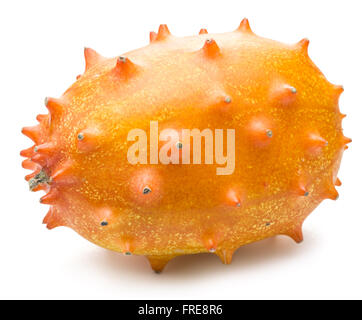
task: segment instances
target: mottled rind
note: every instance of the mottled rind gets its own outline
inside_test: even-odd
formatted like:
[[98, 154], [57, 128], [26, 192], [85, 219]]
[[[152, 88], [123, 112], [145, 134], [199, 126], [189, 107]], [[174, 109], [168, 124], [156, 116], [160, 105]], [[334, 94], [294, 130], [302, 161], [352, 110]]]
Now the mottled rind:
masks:
[[[59, 99], [47, 98], [45, 102], [50, 114], [36, 116], [39, 124], [33, 127], [25, 127], [22, 132], [36, 144], [20, 153], [26, 158], [22, 167], [35, 171], [26, 177], [33, 191], [42, 190], [47, 191], [40, 201], [51, 206], [44, 222], [48, 227], [67, 226], [94, 243], [106, 248], [126, 254], [146, 255], [155, 272], [160, 272], [169, 260], [178, 255], [211, 252], [219, 256], [223, 263], [230, 264], [234, 250], [242, 245], [280, 234], [289, 236], [297, 242], [302, 242], [302, 221], [325, 199], [338, 199], [338, 194], [334, 186], [341, 184], [337, 176], [343, 152], [351, 140], [343, 136], [341, 122], [345, 116], [339, 112], [338, 99], [344, 88], [329, 83], [308, 56], [308, 40], [304, 39], [292, 46], [256, 36], [252, 31], [248, 22], [245, 18], [234, 32], [219, 34], [208, 34], [203, 28], [198, 35], [182, 38], [172, 36], [166, 25], [161, 25], [157, 33], [150, 32], [150, 45], [113, 58], [104, 58], [92, 49], [85, 48], [86, 69], [84, 73]], [[217, 164], [183, 165], [132, 165], [127, 160], [127, 133], [134, 128], [144, 129], [149, 135], [150, 121], [158, 121], [159, 129], [235, 129], [236, 157], [235, 171], [230, 175], [215, 175]], [[180, 151], [184, 141], [175, 141]]]

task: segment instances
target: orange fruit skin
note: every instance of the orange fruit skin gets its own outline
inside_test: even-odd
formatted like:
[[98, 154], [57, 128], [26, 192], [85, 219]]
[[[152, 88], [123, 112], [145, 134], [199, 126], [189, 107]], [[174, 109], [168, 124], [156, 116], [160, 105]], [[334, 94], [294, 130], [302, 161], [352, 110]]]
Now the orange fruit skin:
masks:
[[[236, 31], [222, 34], [208, 34], [204, 28], [199, 35], [182, 38], [171, 36], [166, 25], [161, 25], [158, 33], [151, 33], [149, 46], [125, 54], [120, 58], [105, 59], [91, 49], [85, 48], [86, 72], [58, 99], [46, 99], [49, 115], [38, 115], [39, 126], [23, 128], [23, 132], [35, 142], [35, 146], [22, 151], [24, 167], [35, 171], [26, 177], [33, 191], [44, 190], [48, 193], [40, 199], [42, 203], [50, 205], [50, 209], [44, 221], [50, 229], [59, 226], [67, 226], [95, 244], [114, 251], [147, 256], [154, 271], [161, 271], [168, 261], [178, 255], [212, 252], [218, 255], [224, 263], [230, 263], [234, 251], [242, 245], [277, 235], [288, 235], [298, 242], [303, 240], [301, 228], [304, 220], [325, 198], [335, 199], [339, 196], [334, 185], [340, 183], [337, 174], [346, 143], [351, 141], [342, 134], [341, 122], [343, 115], [339, 112], [338, 99], [343, 89], [328, 82], [307, 55], [308, 40], [303, 40], [292, 46], [256, 36], [250, 29], [248, 22], [244, 19]], [[132, 143], [127, 140], [128, 132], [135, 128], [144, 129], [150, 139], [150, 121], [158, 121], [159, 131], [165, 128], [182, 129], [235, 129], [236, 155], [235, 169], [232, 175], [216, 175], [217, 164], [129, 164], [126, 153]]]

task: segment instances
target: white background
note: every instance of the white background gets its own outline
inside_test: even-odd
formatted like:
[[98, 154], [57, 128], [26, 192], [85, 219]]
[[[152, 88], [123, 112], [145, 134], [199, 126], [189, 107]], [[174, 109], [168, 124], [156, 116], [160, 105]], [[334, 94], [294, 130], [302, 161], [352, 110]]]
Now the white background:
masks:
[[[292, 299], [297, 298], [362, 298], [362, 274], [361, 149], [361, 120], [362, 38], [361, 1], [176, 1], [73, 1], [1, 1], [0, 13], [1, 149], [0, 193], [1, 197], [0, 248], [0, 298], [49, 298], [173, 299], [180, 298], [250, 299], [259, 298]], [[203, 255], [179, 257], [170, 262], [162, 275], [154, 275], [144, 257], [122, 255], [99, 248], [83, 239], [70, 229], [60, 228], [49, 231], [41, 223], [48, 207], [39, 204], [40, 193], [30, 193], [23, 176], [29, 172], [21, 168], [19, 151], [31, 145], [30, 140], [20, 134], [21, 127], [36, 124], [35, 115], [47, 112], [43, 104], [44, 96], [59, 97], [84, 69], [83, 46], [90, 46], [106, 56], [115, 56], [147, 44], [149, 30], [157, 31], [159, 23], [167, 23], [172, 33], [179, 36], [196, 34], [201, 27], [206, 27], [210, 33], [231, 31], [237, 27], [243, 17], [249, 17], [252, 28], [257, 34], [284, 42], [293, 43], [307, 36], [311, 41], [310, 56], [331, 82], [344, 85], [345, 89], [340, 101], [341, 111], [348, 114], [343, 124], [346, 136], [354, 138], [345, 154], [339, 176], [343, 183], [338, 201], [326, 201], [313, 212], [304, 225], [305, 242], [298, 245], [288, 238], [281, 236], [239, 248], [230, 266], [224, 266], [214, 255]]]

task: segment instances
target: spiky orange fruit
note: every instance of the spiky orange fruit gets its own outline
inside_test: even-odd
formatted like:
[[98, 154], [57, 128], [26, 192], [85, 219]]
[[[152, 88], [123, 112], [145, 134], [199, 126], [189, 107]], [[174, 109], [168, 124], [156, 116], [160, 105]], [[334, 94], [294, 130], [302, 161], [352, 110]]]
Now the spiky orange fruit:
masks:
[[[180, 38], [171, 35], [166, 25], [161, 25], [157, 33], [151, 32], [149, 45], [116, 58], [104, 58], [91, 49], [85, 48], [86, 71], [59, 99], [46, 98], [49, 115], [38, 115], [39, 126], [23, 128], [23, 133], [35, 142], [34, 146], [20, 153], [27, 158], [23, 163], [24, 168], [35, 171], [26, 177], [32, 191], [43, 190], [47, 192], [40, 200], [51, 207], [44, 221], [50, 229], [59, 226], [68, 226], [90, 241], [105, 248], [128, 254], [146, 255], [155, 271], [161, 271], [168, 261], [178, 255], [213, 252], [225, 263], [230, 263], [234, 251], [242, 245], [280, 234], [288, 235], [298, 242], [302, 240], [302, 223], [312, 210], [324, 199], [335, 199], [339, 196], [334, 186], [340, 184], [337, 174], [343, 152], [349, 140], [343, 136], [338, 101], [343, 88], [330, 84], [309, 58], [307, 52], [308, 40], [303, 40], [295, 45], [288, 45], [255, 36], [245, 18], [237, 30], [230, 33], [209, 35], [205, 28], [196, 36]], [[132, 164], [126, 159], [131, 143], [127, 138], [130, 131], [135, 128], [146, 130], [149, 139], [153, 141], [150, 125], [156, 121], [160, 129], [172, 128], [179, 132], [182, 128], [217, 129], [235, 129], [235, 171], [230, 175], [215, 175], [218, 164], [165, 164], [158, 161], [158, 154], [151, 151], [148, 143], [146, 164]], [[184, 141], [175, 141], [181, 150]], [[150, 164], [152, 158], [159, 164]]]

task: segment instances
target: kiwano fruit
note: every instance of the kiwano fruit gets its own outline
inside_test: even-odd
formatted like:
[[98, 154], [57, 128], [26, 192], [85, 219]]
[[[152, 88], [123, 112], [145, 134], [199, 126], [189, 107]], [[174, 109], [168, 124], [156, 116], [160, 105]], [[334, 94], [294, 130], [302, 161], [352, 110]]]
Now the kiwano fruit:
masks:
[[[225, 263], [230, 263], [234, 251], [240, 246], [276, 235], [288, 235], [299, 243], [303, 238], [301, 228], [306, 216], [325, 199], [335, 200], [339, 197], [335, 187], [341, 184], [337, 176], [342, 154], [351, 140], [342, 135], [341, 120], [345, 117], [339, 112], [338, 99], [344, 88], [329, 83], [308, 56], [308, 40], [304, 39], [292, 46], [256, 36], [251, 30], [246, 18], [234, 32], [210, 35], [203, 28], [198, 35], [182, 38], [171, 35], [166, 25], [160, 25], [158, 33], [150, 32], [150, 45], [115, 58], [105, 58], [89, 48], [85, 49], [85, 71], [59, 99], [47, 98], [44, 103], [50, 113], [36, 116], [39, 124], [21, 131], [36, 143], [22, 152], [24, 168], [34, 171], [26, 177], [32, 191], [44, 190], [46, 194], [39, 201], [51, 207], [44, 221], [49, 229], [60, 226], [70, 227], [86, 239], [102, 247], [126, 254], [145, 255], [156, 272], [160, 272], [170, 259], [180, 255], [213, 252]], [[187, 140], [183, 134], [183, 129], [193, 129]]]

